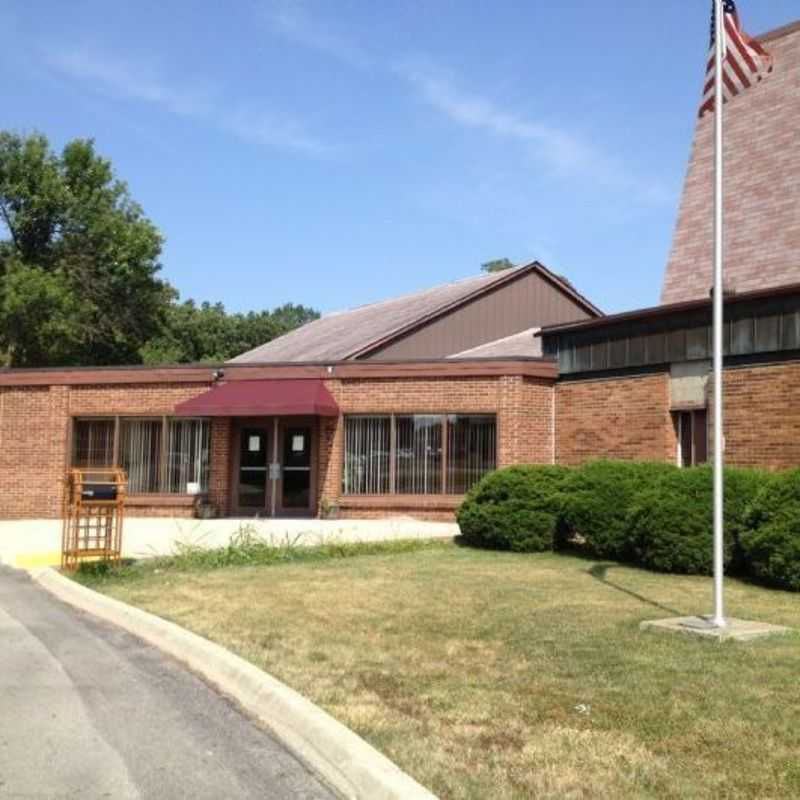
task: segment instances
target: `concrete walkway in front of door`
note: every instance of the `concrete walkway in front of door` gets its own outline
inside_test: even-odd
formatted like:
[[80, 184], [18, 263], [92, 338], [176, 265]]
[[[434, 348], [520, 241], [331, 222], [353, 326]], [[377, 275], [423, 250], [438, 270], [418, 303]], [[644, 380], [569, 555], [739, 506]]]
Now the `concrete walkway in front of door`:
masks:
[[157, 649], [115, 627], [99, 621], [59, 602], [23, 573], [0, 567], [0, 798], [62, 798], [138, 800], [184, 798], [216, 800], [220, 798], [300, 798], [330, 800], [334, 797], [284, 746], [196, 676]]
[[[422, 521], [408, 517], [401, 517], [371, 520], [269, 519], [220, 518], [207, 520], [168, 518], [146, 518], [126, 517], [123, 538], [123, 556], [137, 558], [171, 554], [178, 543], [209, 547], [225, 546], [244, 526], [260, 537], [279, 545], [287, 542], [310, 545], [332, 542], [387, 541], [405, 539], [444, 539], [456, 537], [460, 531], [456, 523]], [[0, 563], [23, 568], [58, 565], [60, 561], [61, 525], [60, 520], [21, 520], [17, 521], [0, 521]]]

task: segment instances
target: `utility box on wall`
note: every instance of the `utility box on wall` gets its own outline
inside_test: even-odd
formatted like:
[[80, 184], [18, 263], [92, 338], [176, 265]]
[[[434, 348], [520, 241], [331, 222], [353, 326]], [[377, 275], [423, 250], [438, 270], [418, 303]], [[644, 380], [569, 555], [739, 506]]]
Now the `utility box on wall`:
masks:
[[700, 361], [696, 362], [685, 362], [672, 364], [670, 368], [670, 411], [702, 409], [707, 407], [708, 391], [708, 383], [711, 370], [711, 363], [707, 361]]

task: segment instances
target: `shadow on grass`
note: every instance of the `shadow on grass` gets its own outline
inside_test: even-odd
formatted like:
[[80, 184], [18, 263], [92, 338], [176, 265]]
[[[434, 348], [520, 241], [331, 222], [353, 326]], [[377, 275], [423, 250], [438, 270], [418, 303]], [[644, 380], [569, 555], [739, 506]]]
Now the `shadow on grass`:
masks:
[[674, 617], [684, 616], [681, 612], [667, 606], [661, 604], [608, 579], [607, 573], [609, 569], [618, 566], [615, 562], [604, 563], [602, 562], [595, 564], [586, 571], [591, 577], [603, 584], [635, 599], [642, 603], [658, 609], [667, 613]]

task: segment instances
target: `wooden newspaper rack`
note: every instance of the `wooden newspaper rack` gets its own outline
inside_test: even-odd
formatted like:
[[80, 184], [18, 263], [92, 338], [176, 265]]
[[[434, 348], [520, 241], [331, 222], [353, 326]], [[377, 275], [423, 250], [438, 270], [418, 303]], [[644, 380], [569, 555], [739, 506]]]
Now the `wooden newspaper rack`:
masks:
[[120, 560], [122, 549], [122, 537], [127, 481], [126, 473], [119, 468], [91, 469], [70, 469], [66, 475], [63, 508], [62, 550], [61, 569], [75, 570], [82, 559], [116, 562]]

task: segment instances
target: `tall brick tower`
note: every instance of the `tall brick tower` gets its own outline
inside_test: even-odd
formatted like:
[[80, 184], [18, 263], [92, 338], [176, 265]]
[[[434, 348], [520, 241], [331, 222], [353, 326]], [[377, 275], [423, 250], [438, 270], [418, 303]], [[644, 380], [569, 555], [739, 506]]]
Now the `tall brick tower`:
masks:
[[[739, 95], [725, 106], [725, 216], [725, 289], [738, 293], [800, 282], [800, 20], [759, 37], [775, 59], [774, 72], [759, 85]], [[706, 114], [697, 125], [675, 233], [661, 295], [662, 304], [708, 297], [712, 285], [713, 237], [713, 114]]]

